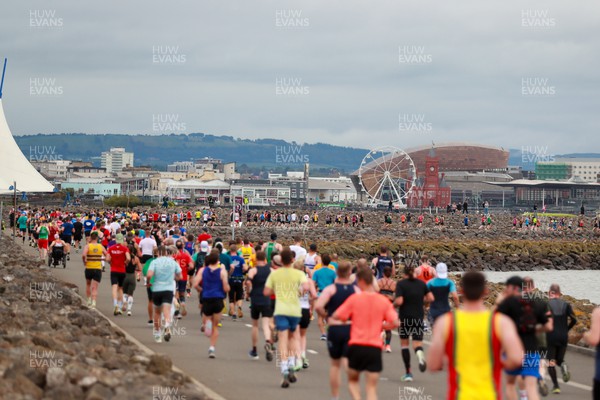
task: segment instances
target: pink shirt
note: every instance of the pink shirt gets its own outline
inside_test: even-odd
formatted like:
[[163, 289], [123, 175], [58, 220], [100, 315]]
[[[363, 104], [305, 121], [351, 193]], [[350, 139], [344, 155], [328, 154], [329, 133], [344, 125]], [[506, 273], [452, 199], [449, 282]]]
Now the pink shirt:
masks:
[[362, 292], [351, 295], [338, 309], [335, 313], [336, 317], [341, 320], [351, 320], [351, 331], [349, 345], [356, 345], [376, 347], [381, 349], [383, 346], [381, 338], [382, 325], [384, 320], [390, 323], [396, 320], [398, 316], [392, 304], [389, 299], [379, 293], [371, 292]]

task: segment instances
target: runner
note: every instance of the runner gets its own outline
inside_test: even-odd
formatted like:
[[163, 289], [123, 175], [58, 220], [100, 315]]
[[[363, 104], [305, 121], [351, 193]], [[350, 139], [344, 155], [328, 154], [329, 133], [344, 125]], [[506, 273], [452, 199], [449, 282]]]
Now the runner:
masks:
[[259, 358], [257, 351], [259, 324], [261, 318], [263, 334], [265, 338], [265, 349], [267, 361], [272, 361], [273, 357], [273, 350], [270, 323], [273, 316], [273, 311], [270, 298], [263, 294], [265, 284], [269, 275], [272, 270], [267, 264], [266, 259], [266, 254], [262, 251], [256, 252], [256, 266], [249, 271], [245, 282], [247, 290], [250, 296], [250, 304], [252, 324], [252, 331], [251, 336], [252, 344], [252, 348], [249, 352], [250, 358], [255, 359]]
[[98, 232], [92, 232], [90, 235], [90, 241], [86, 245], [83, 251], [82, 258], [85, 269], [86, 289], [87, 307], [96, 308], [96, 303], [98, 287], [102, 277], [102, 258], [107, 256], [107, 252], [102, 245], [98, 243]]
[[463, 296], [463, 303], [460, 309], [440, 316], [436, 322], [427, 361], [431, 371], [442, 371], [444, 364], [444, 358], [448, 358], [449, 380], [446, 398], [450, 400], [468, 399], [487, 400], [498, 400], [502, 398], [501, 386], [501, 367], [511, 369], [520, 366], [523, 353], [523, 348], [512, 320], [502, 314], [494, 313], [486, 308], [483, 302], [486, 286], [485, 276], [479, 272], [466, 272], [461, 279], [461, 285]]
[[379, 279], [383, 278], [383, 271], [386, 266], [388, 266], [392, 269], [391, 275], [395, 277], [395, 264], [392, 258], [388, 256], [388, 249], [386, 245], [382, 245], [379, 251], [379, 255], [372, 260], [372, 267], [376, 274], [376, 278]]
[[194, 267], [194, 261], [188, 252], [184, 249], [184, 245], [182, 239], [178, 239], [175, 244], [177, 249], [174, 259], [180, 265], [182, 278], [177, 281], [177, 291], [180, 310], [179, 311], [178, 318], [185, 317], [187, 313], [185, 301], [186, 301], [186, 291], [188, 284], [188, 273], [193, 271]]
[[70, 248], [71, 248], [74, 226], [69, 217], [64, 217], [62, 221], [63, 221], [60, 229], [61, 233], [61, 238], [65, 243], [65, 249], [67, 260], [70, 260]]
[[424, 303], [433, 301], [433, 296], [424, 282], [415, 278], [414, 271], [414, 267], [407, 265], [404, 269], [404, 278], [397, 283], [394, 304], [399, 307], [400, 325], [399, 332], [403, 362], [407, 373], [401, 379], [402, 381], [413, 382], [413, 376], [411, 370], [410, 362], [409, 339], [412, 337], [413, 348], [417, 357], [420, 371], [425, 373], [426, 367], [425, 355], [422, 344], [425, 329], [424, 322]]
[[302, 246], [302, 239], [298, 236], [297, 236], [293, 238], [294, 242], [294, 244], [290, 246], [290, 250], [295, 253], [295, 258], [296, 260], [300, 259], [304, 259], [306, 257], [307, 253], [306, 249]]
[[455, 307], [458, 308], [459, 304], [459, 299], [454, 282], [448, 278], [448, 269], [446, 263], [438, 263], [436, 266], [436, 273], [437, 277], [431, 280], [426, 285], [433, 295], [434, 299], [430, 306], [430, 310], [429, 314], [430, 320], [430, 325], [434, 326], [436, 319], [451, 310], [449, 303], [449, 298], [451, 299]]
[[136, 288], [137, 277], [141, 270], [140, 260], [138, 256], [138, 251], [132, 239], [128, 245], [130, 259], [125, 268], [126, 275], [123, 284], [123, 311], [127, 311], [127, 316], [131, 316], [134, 299], [133, 294]]
[[45, 220], [41, 222], [41, 223], [37, 229], [38, 241], [38, 246], [40, 258], [41, 261], [45, 262], [47, 257], [48, 243], [48, 238], [50, 233], [49, 229]]
[[[159, 257], [152, 261], [149, 266], [147, 273], [147, 278], [152, 281], [152, 299], [154, 307], [153, 318], [154, 329], [153, 330], [153, 335], [156, 343], [161, 343], [163, 339], [167, 342], [171, 339], [172, 314], [171, 309], [176, 285], [175, 280], [181, 280], [181, 268], [172, 257], [176, 250], [172, 247], [161, 246], [158, 251]], [[162, 322], [164, 318], [164, 331]]]
[[[336, 273], [334, 268], [330, 268], [331, 257], [327, 254], [323, 254], [321, 258], [322, 267], [315, 271], [314, 272], [312, 278], [316, 286], [317, 291], [319, 296], [324, 289], [330, 285], [333, 284], [336, 278]], [[320, 340], [325, 341], [327, 340], [327, 336], [325, 326], [325, 318], [319, 315], [318, 318], [318, 324], [321, 335]]]
[[73, 237], [75, 248], [76, 253], [78, 253], [81, 249], [81, 241], [83, 237], [83, 225], [80, 217], [76, 217], [76, 221], [73, 225]]
[[552, 393], [557, 394], [561, 393], [557, 378], [556, 369], [556, 364], [560, 367], [562, 374], [563, 382], [567, 383], [570, 379], [570, 374], [569, 369], [564, 359], [566, 353], [568, 342], [568, 332], [576, 325], [577, 321], [576, 317], [570, 304], [561, 298], [562, 295], [559, 284], [551, 284], [549, 292], [549, 300], [548, 304], [552, 313], [553, 325], [553, 330], [547, 333], [549, 366], [548, 371], [553, 383]]
[[329, 376], [332, 399], [339, 399], [339, 394], [341, 383], [341, 366], [347, 371], [348, 344], [350, 337], [350, 322], [339, 325], [334, 325], [334, 321], [330, 318], [337, 309], [353, 294], [359, 290], [350, 279], [351, 271], [352, 267], [350, 262], [341, 262], [337, 270], [337, 278], [334, 283], [323, 290], [315, 305], [315, 311], [322, 317], [327, 319], [328, 326], [327, 339], [328, 352], [331, 359], [330, 372]]
[[309, 246], [309, 250], [304, 260], [305, 266], [307, 269], [308, 267], [309, 274], [312, 278], [313, 271], [316, 265], [323, 263], [320, 257], [317, 252], [317, 245], [313, 243]]
[[206, 266], [201, 268], [193, 279], [193, 286], [196, 290], [201, 291], [202, 311], [202, 316], [205, 336], [210, 337], [209, 358], [216, 358], [215, 349], [219, 334], [219, 324], [224, 306], [224, 301], [230, 289], [226, 270], [222, 268], [219, 261], [220, 257], [219, 251], [213, 249], [209, 255], [207, 255], [205, 260]]
[[516, 383], [519, 378], [519, 394], [521, 399], [526, 398], [530, 400], [539, 400], [538, 385], [540, 360], [536, 335], [536, 324], [543, 325], [546, 330], [552, 329], [552, 320], [548, 318], [547, 309], [523, 297], [522, 292], [524, 285], [523, 279], [517, 275], [507, 279], [505, 290], [497, 300], [498, 305], [497, 311], [510, 317], [517, 327], [518, 333], [524, 348], [524, 357], [522, 365], [515, 369], [506, 369], [506, 391], [508, 400], [517, 400]]
[[434, 278], [436, 277], [436, 271], [430, 263], [427, 255], [423, 255], [421, 258], [421, 265], [415, 269], [415, 277], [421, 280], [426, 284]]
[[158, 253], [158, 249], [155, 254], [145, 262], [142, 268], [142, 274], [144, 278], [144, 284], [146, 288], [147, 297], [148, 301], [147, 300], [148, 326], [153, 326], [153, 313], [152, 290], [152, 284], [154, 277], [151, 279], [147, 277], [148, 270], [151, 263], [155, 260]]
[[26, 212], [22, 212], [16, 222], [19, 229], [19, 237], [22, 237], [22, 241], [23, 245], [25, 243], [27, 227], [27, 223], [28, 219], [27, 214]]
[[267, 296], [275, 295], [277, 300], [275, 305], [274, 314], [275, 325], [278, 332], [280, 360], [280, 367], [283, 379], [281, 385], [282, 388], [288, 388], [290, 383], [295, 383], [297, 379], [294, 372], [296, 348], [298, 347], [293, 339], [293, 335], [300, 321], [302, 314], [299, 296], [300, 292], [304, 292], [309, 290], [309, 284], [305, 274], [292, 268], [293, 256], [288, 246], [280, 252], [281, 260], [283, 265], [270, 274], [265, 285], [264, 295]]
[[398, 316], [388, 299], [373, 290], [373, 284], [374, 277], [370, 270], [362, 269], [357, 272], [358, 287], [361, 291], [350, 296], [331, 316], [332, 324], [343, 323], [351, 320], [350, 336], [348, 352], [348, 362], [349, 366], [348, 373], [349, 389], [353, 399], [357, 400], [361, 399], [359, 378], [362, 371], [366, 371], [366, 389], [367, 399], [377, 399], [377, 387], [380, 373], [383, 369], [382, 360], [382, 350], [381, 331], [394, 329], [399, 326]]
[[[295, 370], [297, 371], [303, 368], [305, 369], [309, 367], [309, 361], [306, 355], [307, 342], [306, 341], [306, 334], [312, 318], [312, 311], [313, 301], [317, 298], [317, 294], [314, 282], [308, 279], [309, 289], [300, 293], [300, 303], [302, 311], [302, 316], [299, 323], [300, 329], [295, 332], [295, 339], [299, 345], [299, 350], [296, 354], [296, 361]], [[293, 265], [294, 269], [298, 270], [307, 275], [303, 259], [297, 259]]]
[[86, 219], [85, 219], [83, 223], [84, 235], [86, 239], [86, 244], [88, 243], [90, 235], [92, 231], [95, 226], [95, 222], [94, 222], [92, 214], [88, 214]]
[[[383, 278], [379, 279], [377, 283], [379, 287], [379, 293], [383, 295], [387, 298], [392, 302], [394, 301], [397, 282], [392, 278], [392, 269], [389, 265], [383, 268]], [[385, 330], [385, 352], [390, 353], [392, 352], [391, 347], [392, 330]]]
[[153, 258], [156, 253], [158, 249], [157, 241], [155, 239], [153, 235], [149, 235], [140, 241], [139, 246], [142, 255], [140, 261], [144, 265], [149, 259]]
[[123, 305], [123, 285], [126, 275], [126, 266], [131, 260], [131, 256], [128, 247], [124, 245], [124, 239], [123, 235], [119, 233], [115, 238], [116, 244], [108, 248], [107, 253], [106, 260], [110, 265], [110, 276], [112, 291], [112, 295], [114, 310], [113, 314], [116, 316], [118, 315], [122, 315]]
[[245, 262], [244, 258], [238, 255], [236, 245], [231, 245], [229, 249], [229, 256], [231, 260], [231, 265], [229, 269], [229, 284], [230, 288], [229, 295], [229, 313], [232, 317], [232, 319], [243, 318], [243, 314], [242, 307], [244, 296], [243, 283], [245, 274], [248, 270], [248, 266]]
[[277, 234], [273, 232], [270, 237], [272, 241], [266, 242], [268, 243], [263, 244], [262, 251], [264, 251], [266, 255], [267, 261], [269, 264], [271, 261], [271, 257], [273, 252], [277, 250], [280, 254], [283, 248], [281, 244], [277, 243]]

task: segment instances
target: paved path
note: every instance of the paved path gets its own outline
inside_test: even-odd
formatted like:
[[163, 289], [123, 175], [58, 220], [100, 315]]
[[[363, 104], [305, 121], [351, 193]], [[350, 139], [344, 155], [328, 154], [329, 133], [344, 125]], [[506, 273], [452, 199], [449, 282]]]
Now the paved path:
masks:
[[[139, 286], [136, 291], [133, 316], [113, 316], [109, 276], [106, 271], [99, 288], [98, 309], [139, 341], [154, 351], [169, 354], [176, 366], [227, 399], [244, 399], [281, 400], [283, 395], [286, 400], [329, 399], [328, 369], [329, 361], [325, 342], [319, 340], [319, 332], [315, 319], [309, 328], [307, 345], [311, 367], [298, 373], [298, 381], [288, 389], [280, 389], [280, 375], [275, 362], [268, 363], [264, 357], [264, 351], [260, 352], [260, 360], [250, 360], [248, 356], [250, 345], [250, 323], [248, 305], [244, 304], [245, 318], [234, 322], [225, 316], [216, 352], [217, 358], [212, 360], [207, 357], [208, 339], [200, 331], [200, 317], [196, 306], [198, 301], [195, 293], [188, 301], [188, 315], [183, 320], [179, 320], [173, 330], [173, 339], [168, 343], [155, 343], [152, 336], [152, 328], [147, 325], [146, 298], [145, 287]], [[395, 335], [392, 344], [393, 353], [384, 355], [384, 368], [378, 390], [380, 399], [399, 400], [421, 399], [436, 400], [445, 398], [446, 382], [446, 373], [420, 373], [415, 362], [416, 358], [411, 352], [415, 381], [409, 384], [400, 382], [400, 376], [405, 372], [400, 353], [399, 340]], [[562, 392], [560, 396], [550, 394], [548, 398], [581, 399], [591, 399], [591, 379], [593, 372], [593, 361], [591, 357], [569, 351], [566, 356], [572, 371], [573, 381], [561, 385]], [[81, 254], [73, 254], [66, 269], [58, 268], [53, 271], [58, 278], [77, 285], [81, 294], [85, 296], [85, 282]], [[350, 399], [346, 386], [343, 386], [341, 399]], [[36, 253], [29, 247], [24, 247], [32, 256]]]

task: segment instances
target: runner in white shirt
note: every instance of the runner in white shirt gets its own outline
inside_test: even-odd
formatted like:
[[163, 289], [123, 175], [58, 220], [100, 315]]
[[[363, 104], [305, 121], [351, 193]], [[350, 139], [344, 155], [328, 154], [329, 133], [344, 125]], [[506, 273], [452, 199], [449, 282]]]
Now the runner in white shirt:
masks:
[[306, 249], [302, 247], [301, 243], [301, 239], [298, 237], [294, 237], [294, 245], [291, 245], [290, 248], [295, 254], [295, 260], [299, 260], [305, 258], [307, 254], [307, 253]]

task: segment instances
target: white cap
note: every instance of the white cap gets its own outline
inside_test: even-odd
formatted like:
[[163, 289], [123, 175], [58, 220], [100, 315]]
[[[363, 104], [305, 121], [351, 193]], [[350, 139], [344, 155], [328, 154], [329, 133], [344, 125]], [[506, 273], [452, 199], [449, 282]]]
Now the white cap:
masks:
[[203, 252], [208, 253], [210, 249], [207, 241], [202, 241], [200, 244], [200, 251]]
[[441, 279], [446, 279], [448, 276], [448, 268], [446, 264], [444, 263], [438, 263], [436, 266], [437, 277]]

